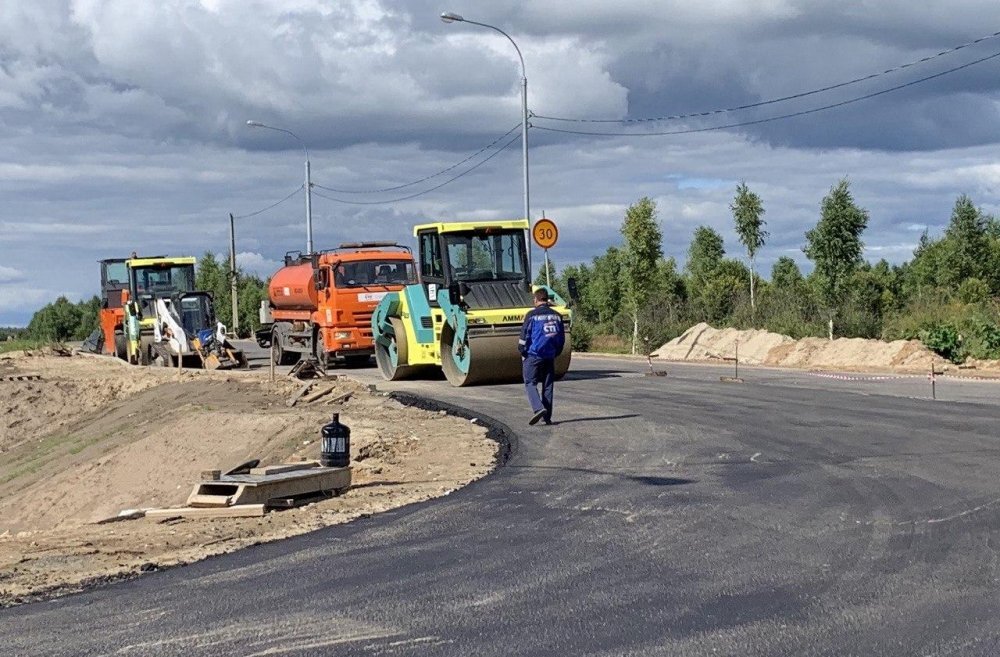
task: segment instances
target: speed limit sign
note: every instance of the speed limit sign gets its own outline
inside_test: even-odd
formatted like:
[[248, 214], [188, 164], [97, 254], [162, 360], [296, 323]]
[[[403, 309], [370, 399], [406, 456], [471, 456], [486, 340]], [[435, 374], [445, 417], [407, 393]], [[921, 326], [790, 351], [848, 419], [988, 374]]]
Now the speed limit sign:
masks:
[[534, 224], [532, 231], [532, 236], [535, 242], [540, 248], [547, 249], [551, 248], [557, 243], [558, 237], [558, 230], [554, 222], [546, 218], [542, 218]]

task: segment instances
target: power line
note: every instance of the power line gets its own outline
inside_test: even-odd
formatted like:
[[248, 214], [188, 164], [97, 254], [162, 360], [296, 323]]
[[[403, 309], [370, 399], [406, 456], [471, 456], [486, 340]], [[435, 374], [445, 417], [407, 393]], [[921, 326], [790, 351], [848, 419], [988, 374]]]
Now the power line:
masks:
[[558, 133], [597, 136], [641, 137], [675, 135], [697, 133], [756, 125], [807, 115], [855, 103], [909, 87], [950, 74], [993, 59], [1000, 57], [1000, 51], [990, 55], [944, 71], [879, 91], [852, 98], [842, 101], [810, 109], [766, 118], [706, 127], [667, 131], [653, 132], [600, 132], [571, 130], [539, 126], [531, 126], [534, 129]]
[[[354, 205], [375, 205], [392, 203], [407, 200], [421, 196], [441, 188], [454, 181], [459, 179], [485, 164], [505, 150], [513, 144], [521, 139], [521, 135], [517, 135], [491, 154], [486, 158], [453, 177], [437, 185], [426, 190], [405, 196], [393, 199], [378, 201], [355, 201], [337, 198], [333, 197], [314, 191], [314, 195], [338, 203]], [[314, 188], [320, 186], [314, 184]]]
[[382, 193], [407, 188], [437, 177], [449, 172], [470, 161], [491, 148], [520, 127], [522, 124], [518, 123], [508, 131], [491, 142], [476, 152], [460, 161], [440, 171], [411, 182], [399, 185], [377, 189], [359, 190], [354, 190], [340, 189], [328, 187], [314, 183], [313, 186], [331, 192], [345, 194], [361, 194]]
[[256, 216], [276, 207], [289, 200], [304, 188], [304, 184], [302, 184], [289, 194], [280, 200], [270, 205], [251, 213], [239, 215], [234, 215], [234, 219], [242, 219]]
[[646, 118], [601, 119], [570, 118], [531, 114], [532, 117], [552, 121], [586, 123], [616, 123], [621, 124], [651, 122], [703, 117], [756, 108], [806, 97], [849, 86], [907, 69], [945, 56], [986, 41], [1000, 37], [1000, 31], [993, 33], [931, 55], [881, 71], [809, 91], [733, 107], [692, 113]]

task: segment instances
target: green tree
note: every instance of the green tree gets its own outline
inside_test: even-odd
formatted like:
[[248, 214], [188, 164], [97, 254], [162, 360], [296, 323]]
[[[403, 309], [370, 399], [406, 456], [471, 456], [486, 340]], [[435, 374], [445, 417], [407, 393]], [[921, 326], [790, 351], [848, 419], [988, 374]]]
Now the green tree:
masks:
[[990, 272], [990, 253], [987, 220], [967, 195], [961, 195], [956, 201], [944, 239], [946, 246], [944, 250], [943, 265], [939, 277], [940, 281], [951, 290], [957, 290], [963, 281], [972, 278], [984, 279]]
[[769, 234], [764, 228], [765, 223], [762, 218], [765, 212], [762, 202], [759, 196], [748, 188], [744, 180], [737, 187], [736, 195], [733, 202], [730, 206], [734, 218], [737, 235], [747, 251], [749, 263], [750, 301], [752, 312], [756, 310], [755, 295], [755, 257], [757, 253], [763, 246]]
[[827, 308], [829, 337], [833, 339], [833, 318], [850, 291], [849, 285], [852, 275], [862, 261], [863, 245], [861, 235], [867, 226], [869, 217], [868, 212], [856, 205], [849, 188], [849, 182], [845, 178], [832, 188], [821, 204], [821, 217], [817, 225], [806, 233], [807, 243], [803, 251], [815, 264], [813, 276], [821, 301]]
[[690, 281], [690, 291], [693, 297], [699, 296], [724, 258], [725, 253], [722, 236], [715, 230], [707, 226], [699, 226], [694, 233], [692, 241], [689, 247], [686, 268]]
[[35, 313], [29, 323], [27, 331], [32, 338], [40, 340], [65, 341], [74, 337], [78, 332], [80, 328], [82, 313], [79, 306], [71, 302], [64, 296], [60, 296], [54, 302], [47, 305]]
[[78, 326], [73, 335], [74, 339], [83, 340], [87, 338], [91, 333], [99, 327], [99, 315], [101, 307], [101, 302], [99, 297], [95, 295], [91, 299], [84, 301], [80, 301], [77, 305], [80, 312], [80, 318]]
[[241, 272], [238, 276], [238, 307], [240, 332], [241, 336], [251, 336], [254, 330], [259, 327], [260, 321], [259, 312], [261, 301], [268, 298], [267, 287], [267, 282], [254, 275], [247, 275]]
[[799, 268], [795, 261], [791, 258], [787, 256], [781, 256], [775, 262], [772, 267], [771, 280], [772, 285], [780, 289], [792, 289], [803, 283], [803, 277]]
[[611, 246], [603, 255], [594, 258], [591, 280], [585, 291], [582, 291], [584, 302], [596, 314], [597, 322], [603, 325], [609, 324], [621, 311], [622, 303], [622, 265], [623, 257], [621, 249]]
[[656, 203], [647, 197], [643, 197], [627, 209], [621, 230], [624, 240], [624, 254], [622, 271], [624, 275], [624, 305], [631, 318], [633, 327], [632, 338], [632, 354], [637, 352], [639, 337], [640, 314], [647, 305], [652, 293], [652, 287], [657, 275], [657, 264], [661, 256], [662, 233], [657, 218]]
[[945, 252], [947, 245], [940, 239], [935, 240], [930, 238], [926, 228], [921, 235], [911, 261], [903, 265], [903, 283], [905, 296], [921, 298], [926, 290], [933, 290], [942, 285], [940, 277], [944, 267]]

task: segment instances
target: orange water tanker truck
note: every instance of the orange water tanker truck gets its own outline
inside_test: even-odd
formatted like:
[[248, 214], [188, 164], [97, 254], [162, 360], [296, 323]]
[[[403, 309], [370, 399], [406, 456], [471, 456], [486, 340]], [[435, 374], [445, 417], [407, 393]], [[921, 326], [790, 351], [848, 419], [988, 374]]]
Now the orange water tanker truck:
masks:
[[338, 248], [311, 254], [292, 252], [285, 255], [285, 265], [271, 277], [268, 288], [268, 307], [263, 313], [271, 322], [270, 338], [272, 359], [278, 365], [291, 365], [304, 356], [316, 358], [324, 368], [337, 362], [355, 366], [367, 364], [374, 353], [371, 319], [374, 309], [385, 295], [416, 281], [413, 258], [409, 248], [392, 242], [358, 242], [343, 244]]

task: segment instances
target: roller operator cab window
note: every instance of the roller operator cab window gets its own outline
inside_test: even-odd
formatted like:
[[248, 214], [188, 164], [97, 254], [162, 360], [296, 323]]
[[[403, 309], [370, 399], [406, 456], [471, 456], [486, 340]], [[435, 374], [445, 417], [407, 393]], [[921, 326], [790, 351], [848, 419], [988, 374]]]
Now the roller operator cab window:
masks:
[[420, 233], [420, 250], [421, 272], [422, 277], [427, 278], [432, 278], [443, 279], [444, 275], [439, 239], [437, 233], [432, 232]]
[[400, 260], [369, 260], [366, 261], [342, 262], [334, 267], [334, 280], [336, 288], [344, 288], [393, 285], [408, 285], [415, 282], [413, 262]]
[[506, 230], [504, 231], [481, 231], [465, 233], [446, 233], [444, 237], [447, 250], [448, 262], [453, 280], [462, 281], [493, 280], [518, 280], [524, 278], [526, 253], [523, 230]]

